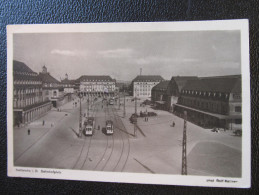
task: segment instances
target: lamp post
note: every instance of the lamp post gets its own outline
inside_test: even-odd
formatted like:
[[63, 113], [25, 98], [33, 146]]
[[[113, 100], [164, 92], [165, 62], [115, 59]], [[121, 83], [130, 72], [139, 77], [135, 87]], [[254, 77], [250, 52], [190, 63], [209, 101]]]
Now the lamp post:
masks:
[[81, 109], [82, 111], [81, 104], [82, 94], [83, 93], [79, 92], [79, 96], [78, 94], [80, 101], [80, 105], [79, 120], [79, 137], [82, 137], [82, 116]]
[[125, 119], [126, 114], [125, 105], [125, 89], [124, 92], [124, 105], [123, 116]]
[[134, 137], [138, 136], [136, 135], [137, 123], [137, 87], [135, 90], [135, 116], [134, 129]]

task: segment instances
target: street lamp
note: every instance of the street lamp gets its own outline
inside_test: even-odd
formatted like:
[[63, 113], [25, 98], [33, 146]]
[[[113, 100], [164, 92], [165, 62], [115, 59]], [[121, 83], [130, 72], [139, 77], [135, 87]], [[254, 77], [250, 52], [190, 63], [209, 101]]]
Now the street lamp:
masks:
[[79, 90], [78, 98], [79, 96], [80, 101], [80, 105], [79, 120], [79, 137], [82, 137], [82, 115], [81, 111], [82, 113], [81, 109], [82, 111], [81, 104], [82, 94]]
[[134, 137], [138, 136], [136, 135], [137, 123], [137, 92], [138, 88], [136, 86], [135, 91], [135, 115], [134, 130]]
[[125, 119], [126, 114], [125, 105], [125, 88], [124, 91], [124, 105], [123, 116]]

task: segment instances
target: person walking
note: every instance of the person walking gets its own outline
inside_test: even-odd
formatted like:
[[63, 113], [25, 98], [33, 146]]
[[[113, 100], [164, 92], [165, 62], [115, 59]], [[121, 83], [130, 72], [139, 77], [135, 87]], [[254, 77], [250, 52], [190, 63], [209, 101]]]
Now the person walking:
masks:
[[30, 135], [30, 129], [28, 129], [28, 135]]
[[42, 126], [46, 125], [45, 124], [45, 121], [43, 119]]

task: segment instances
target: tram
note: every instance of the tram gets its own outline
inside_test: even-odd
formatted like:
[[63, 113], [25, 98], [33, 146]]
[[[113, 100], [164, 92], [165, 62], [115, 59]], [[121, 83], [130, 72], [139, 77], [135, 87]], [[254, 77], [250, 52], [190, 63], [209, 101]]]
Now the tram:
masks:
[[87, 118], [84, 122], [84, 134], [87, 135], [93, 135], [93, 133], [95, 122], [94, 117], [91, 117]]
[[109, 101], [110, 106], [111, 105], [114, 105], [114, 99], [112, 97]]
[[107, 120], [106, 123], [106, 134], [109, 135], [113, 134], [114, 131], [112, 130], [114, 129], [113, 125], [113, 121], [109, 120]]

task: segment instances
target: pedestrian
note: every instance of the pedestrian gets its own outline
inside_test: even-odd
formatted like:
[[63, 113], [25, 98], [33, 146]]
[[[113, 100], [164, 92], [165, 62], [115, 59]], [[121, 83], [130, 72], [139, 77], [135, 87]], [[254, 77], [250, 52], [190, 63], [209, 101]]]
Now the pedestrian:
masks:
[[172, 126], [175, 127], [175, 123], [174, 120]]
[[42, 126], [46, 125], [45, 124], [45, 121], [43, 119]]
[[28, 135], [30, 135], [30, 129], [28, 129]]

